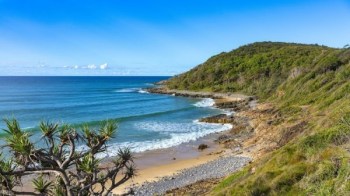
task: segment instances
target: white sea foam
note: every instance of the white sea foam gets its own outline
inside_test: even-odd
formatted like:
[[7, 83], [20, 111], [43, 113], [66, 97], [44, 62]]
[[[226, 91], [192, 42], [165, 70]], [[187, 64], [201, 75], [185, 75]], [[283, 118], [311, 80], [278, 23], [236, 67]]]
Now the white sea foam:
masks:
[[140, 89], [139, 91], [138, 89], [138, 93], [144, 93], [142, 94], [146, 93], [146, 94], [150, 93], [144, 90]]
[[234, 113], [235, 115], [235, 112], [231, 110], [222, 110], [224, 114], [225, 114], [229, 116], [233, 115]]
[[145, 85], [150, 86], [155, 86], [155, 84], [151, 83], [145, 83]]
[[156, 139], [148, 141], [132, 142], [127, 142], [112, 144], [107, 152], [99, 156], [103, 157], [115, 156], [117, 152], [116, 149], [126, 147], [130, 148], [134, 152], [142, 152], [150, 150], [161, 149], [167, 148], [175, 146], [192, 141], [207, 135], [213, 133], [221, 132], [232, 128], [232, 124], [216, 124], [206, 123], [195, 121], [192, 123], [172, 123], [150, 122], [146, 122], [138, 123], [134, 125], [143, 130], [159, 132], [168, 136], [168, 138], [164, 139]]
[[[142, 152], [150, 150], [161, 149], [167, 148], [175, 146], [192, 141], [196, 140], [209, 134], [214, 133], [220, 132], [228, 130], [232, 128], [232, 124], [222, 124], [199, 122], [199, 120], [195, 120], [192, 122], [175, 122], [153, 121], [149, 121], [137, 122], [133, 125], [136, 129], [145, 131], [156, 132], [162, 135], [162, 138], [155, 139], [146, 141], [140, 141], [128, 142], [114, 143], [110, 144], [107, 152], [98, 155], [100, 158], [114, 156], [117, 154], [117, 149], [126, 147], [130, 148], [134, 152]], [[212, 107], [215, 103], [213, 99], [205, 98], [194, 104], [197, 107]], [[232, 112], [223, 110], [223, 112], [229, 115], [234, 113]], [[140, 88], [136, 92], [142, 93]], [[85, 147], [80, 147], [81, 151]], [[128, 91], [125, 88], [123, 92]]]
[[200, 101], [194, 104], [193, 105], [197, 107], [210, 107], [214, 106], [215, 102], [213, 99], [209, 98], [205, 98]]
[[114, 92], [121, 93], [130, 93], [134, 92], [143, 93], [148, 93], [148, 92], [140, 88], [125, 88], [123, 89], [119, 89], [114, 91]]
[[122, 88], [124, 89], [120, 89], [113, 91], [119, 93], [125, 93], [136, 92], [141, 89], [139, 88]]

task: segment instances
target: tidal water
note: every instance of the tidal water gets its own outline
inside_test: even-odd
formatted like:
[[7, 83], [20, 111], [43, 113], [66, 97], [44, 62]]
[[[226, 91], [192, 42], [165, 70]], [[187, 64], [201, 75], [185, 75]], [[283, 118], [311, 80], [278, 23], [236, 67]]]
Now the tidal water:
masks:
[[[88, 125], [92, 127], [97, 127], [105, 120], [114, 120], [118, 122], [118, 132], [110, 143], [112, 147], [105, 156], [112, 156], [118, 147], [129, 147], [135, 152], [140, 152], [148, 150], [170, 147], [194, 140], [211, 133], [222, 131], [228, 129], [230, 125], [199, 123], [196, 119], [224, 112], [212, 107], [213, 101], [209, 99], [196, 99], [155, 94], [150, 94], [142, 89], [152, 87], [155, 82], [166, 79], [169, 77], [0, 77], [0, 118], [16, 118], [24, 130], [33, 131], [34, 139], [39, 137], [40, 132], [38, 128], [39, 121], [47, 121], [70, 124], [78, 129], [84, 125]], [[0, 122], [0, 135], [4, 135], [2, 129], [6, 128], [4, 122]]]

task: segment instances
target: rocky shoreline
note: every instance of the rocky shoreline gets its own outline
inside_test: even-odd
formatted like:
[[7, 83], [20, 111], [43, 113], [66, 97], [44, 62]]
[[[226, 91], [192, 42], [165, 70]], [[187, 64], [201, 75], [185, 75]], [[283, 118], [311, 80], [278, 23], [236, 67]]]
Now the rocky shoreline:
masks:
[[[219, 123], [223, 124], [229, 123], [233, 125], [233, 127], [230, 133], [227, 137], [230, 141], [232, 137], [236, 138], [239, 137], [246, 136], [253, 131], [251, 125], [250, 127], [249, 118], [233, 114], [235, 113], [255, 109], [257, 102], [256, 98], [252, 96], [247, 96], [242, 94], [232, 93], [226, 93], [204, 92], [198, 92], [183, 90], [179, 90], [169, 89], [164, 85], [160, 86], [146, 89], [149, 93], [164, 94], [175, 96], [187, 97], [196, 98], [212, 98], [215, 102], [214, 107], [228, 111], [231, 114], [221, 114], [207, 117], [199, 119], [200, 122], [213, 123]], [[219, 140], [222, 142], [223, 139]]]
[[[234, 138], [241, 137], [253, 131], [248, 119], [246, 116], [242, 116], [238, 114], [239, 112], [252, 110], [256, 108], [257, 102], [254, 96], [247, 96], [242, 94], [232, 93], [224, 93], [202, 92], [197, 92], [182, 90], [172, 90], [162, 86], [158, 87], [146, 89], [149, 93], [164, 94], [175, 96], [189, 97], [194, 98], [212, 98], [215, 102], [214, 107], [228, 111], [229, 114], [222, 114], [206, 117], [199, 119], [200, 122], [211, 123], [217, 123], [224, 124], [229, 123], [233, 125], [233, 127], [229, 135], [231, 135], [226, 138], [236, 137]], [[219, 139], [222, 143], [223, 138]]]
[[172, 176], [166, 177], [154, 182], [148, 182], [134, 189], [132, 195], [147, 196], [160, 195], [164, 195], [165, 193], [169, 193], [169, 189], [170, 190], [185, 186], [202, 180], [213, 179], [221, 178], [237, 170], [245, 165], [250, 162], [250, 158], [234, 156], [228, 157], [223, 157], [195, 167], [183, 170], [178, 174]]
[[254, 99], [254, 97], [241, 94], [231, 93], [224, 93], [204, 92], [199, 92], [183, 90], [178, 90], [168, 89], [165, 87], [154, 87], [152, 88], [145, 89], [145, 90], [150, 93], [161, 94], [166, 94], [176, 96], [188, 97], [197, 98], [203, 98], [222, 99], [229, 99], [233, 101], [252, 100]]
[[243, 151], [242, 141], [247, 138], [250, 137], [254, 130], [250, 124], [249, 118], [239, 115], [236, 112], [246, 111], [252, 109], [256, 104], [254, 97], [247, 96], [239, 94], [196, 92], [176, 90], [170, 90], [163, 87], [157, 87], [155, 88], [146, 89], [150, 93], [165, 94], [175, 96], [179, 96], [195, 98], [212, 98], [215, 102], [214, 108], [215, 107], [229, 111], [229, 114], [221, 114], [200, 119], [199, 122], [214, 123], [229, 123], [233, 125], [233, 128], [218, 136], [214, 141], [224, 147], [226, 152], [222, 154], [222, 156], [215, 160], [198, 166], [180, 171], [178, 174], [162, 178], [160, 180], [153, 182], [147, 182], [139, 186], [133, 188], [132, 195], [156, 195], [171, 194], [173, 190], [177, 190], [185, 189], [182, 191], [187, 192], [186, 187], [199, 181], [204, 182], [221, 178], [239, 169], [251, 161], [250, 156], [241, 155]]

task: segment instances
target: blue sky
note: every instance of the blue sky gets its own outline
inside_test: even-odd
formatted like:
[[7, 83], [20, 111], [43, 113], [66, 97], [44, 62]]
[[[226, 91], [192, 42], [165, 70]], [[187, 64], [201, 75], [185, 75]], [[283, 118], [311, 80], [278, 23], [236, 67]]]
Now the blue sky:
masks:
[[211, 0], [126, 0], [62, 0], [58, 1], [38, 0], [0, 0], [0, 75], [174, 75], [185, 71], [203, 62], [212, 55], [225, 51], [229, 51], [242, 45], [258, 41], [280, 41], [306, 43], [316, 43], [336, 47], [342, 47], [350, 42], [350, 0], [288, 0], [282, 1], [272, 0], [268, 1], [258, 0], [253, 1], [241, 0]]

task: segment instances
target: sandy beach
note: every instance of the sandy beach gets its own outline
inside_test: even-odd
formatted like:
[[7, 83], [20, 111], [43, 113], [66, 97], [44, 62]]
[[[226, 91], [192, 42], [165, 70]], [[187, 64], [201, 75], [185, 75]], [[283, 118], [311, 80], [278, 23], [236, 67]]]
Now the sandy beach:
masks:
[[[137, 195], [151, 195], [155, 193], [165, 193], [163, 192], [155, 192], [156, 191], [162, 191], [164, 190], [157, 189], [157, 186], [164, 186], [164, 182], [168, 179], [183, 178], [188, 178], [185, 183], [182, 182], [171, 186], [166, 182], [166, 187], [171, 187], [175, 188], [194, 183], [197, 176], [187, 177], [183, 174], [190, 173], [191, 176], [199, 168], [209, 166], [209, 164], [217, 164], [226, 158], [236, 158], [238, 159], [233, 161], [239, 163], [238, 165], [232, 164], [228, 166], [230, 171], [235, 171], [252, 160], [246, 155], [240, 155], [242, 152], [230, 148], [216, 141], [219, 137], [230, 135], [231, 129], [223, 132], [210, 134], [197, 140], [186, 143], [166, 149], [153, 150], [135, 154], [135, 164], [138, 170], [136, 177], [112, 191], [115, 195], [124, 194], [132, 188], [143, 192], [134, 193]], [[234, 103], [250, 98], [243, 95], [213, 94], [182, 91], [157, 91], [160, 89], [151, 89], [152, 93], [172, 94], [176, 93], [176, 96], [192, 97], [213, 98], [217, 104], [224, 109], [231, 109], [232, 105], [224, 105], [228, 103]], [[197, 149], [200, 144], [205, 144], [209, 147], [201, 151]], [[210, 175], [205, 176], [201, 176], [200, 179], [205, 179], [214, 178]], [[212, 117], [216, 120], [222, 119], [223, 115], [219, 117]], [[156, 189], [152, 192], [146, 192], [152, 188], [156, 187]], [[222, 168], [210, 168], [214, 171], [215, 169], [222, 170]], [[224, 177], [222, 175], [214, 177]], [[205, 121], [209, 119], [204, 119]], [[106, 164], [108, 165], [108, 160]]]
[[[247, 107], [252, 107], [246, 104], [252, 101], [244, 102], [250, 98], [243, 95], [214, 94], [185, 92], [181, 90], [181, 94], [177, 92], [176, 96], [210, 98], [215, 100], [216, 107], [223, 109], [229, 113], [210, 117], [211, 116], [198, 120], [205, 123], [228, 123], [232, 124], [232, 129], [217, 133], [210, 134], [198, 139], [172, 147], [163, 149], [151, 150], [134, 154], [134, 161], [137, 171], [137, 176], [113, 190], [113, 194], [120, 195], [124, 194], [133, 189], [136, 195], [145, 195], [164, 194], [165, 192], [175, 188], [180, 188], [191, 184], [201, 180], [215, 179], [222, 178], [248, 164], [252, 160], [249, 154], [245, 153], [240, 145], [232, 134], [236, 126], [243, 127], [247, 120], [238, 120], [233, 113]], [[30, 182], [31, 178], [29, 175], [21, 190], [32, 190]], [[113, 157], [103, 159], [101, 168], [108, 168]], [[198, 146], [202, 144], [208, 145], [204, 150], [199, 150]], [[162, 94], [171, 94], [176, 93], [167, 91]], [[162, 92], [153, 92], [157, 94]]]
[[[221, 132], [223, 133], [212, 134], [191, 142], [170, 148], [148, 151], [141, 153], [135, 154], [135, 164], [138, 170], [135, 178], [119, 187], [112, 192], [118, 194], [125, 193], [129, 188], [141, 185], [142, 183], [159, 180], [160, 178], [173, 175], [179, 172], [184, 169], [194, 167], [199, 165], [216, 159], [225, 154], [225, 149], [213, 141], [225, 132]], [[208, 148], [202, 151], [198, 151], [198, 145], [203, 143], [208, 145]]]

